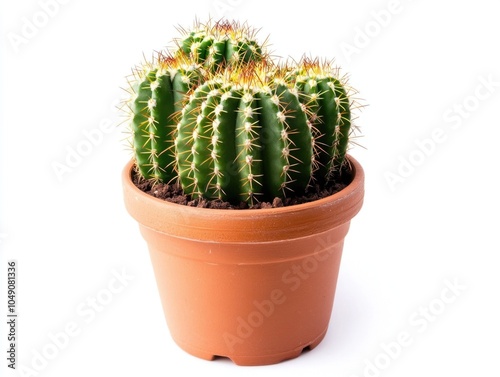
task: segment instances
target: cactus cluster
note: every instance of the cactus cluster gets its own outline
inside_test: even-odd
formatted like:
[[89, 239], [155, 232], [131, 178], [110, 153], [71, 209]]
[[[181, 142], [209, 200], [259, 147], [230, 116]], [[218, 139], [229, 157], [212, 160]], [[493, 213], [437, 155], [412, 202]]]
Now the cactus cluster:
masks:
[[170, 53], [159, 53], [155, 60], [136, 69], [130, 82], [130, 97], [127, 102], [132, 134], [131, 139], [137, 170], [144, 179], [167, 183], [178, 182], [186, 194], [194, 198], [219, 199], [233, 203], [244, 202], [251, 204], [305, 193], [311, 185], [325, 186], [332, 181], [343, 165], [351, 131], [352, 89], [347, 87], [346, 81], [330, 63], [306, 58], [296, 63], [279, 64], [272, 61], [266, 51], [266, 46], [257, 44], [255, 30], [235, 23], [220, 22], [214, 24], [198, 25], [191, 31], [183, 31], [184, 36], [176, 40], [177, 49]]

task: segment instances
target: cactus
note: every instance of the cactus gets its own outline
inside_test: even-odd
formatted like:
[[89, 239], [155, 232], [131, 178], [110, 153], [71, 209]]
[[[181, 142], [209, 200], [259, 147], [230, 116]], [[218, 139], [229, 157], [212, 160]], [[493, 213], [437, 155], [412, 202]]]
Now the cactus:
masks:
[[294, 64], [274, 64], [255, 40], [255, 32], [246, 26], [233, 23], [198, 24], [193, 31], [183, 31], [184, 36], [176, 41], [178, 48], [171, 54], [159, 54], [155, 62], [144, 66], [136, 70], [130, 83], [132, 96], [128, 103], [135, 161], [140, 177], [154, 182], [179, 183], [185, 193], [193, 198], [217, 199], [234, 203], [245, 202], [250, 205], [263, 201], [304, 194], [313, 186], [323, 188], [334, 183], [342, 169], [352, 130], [351, 110], [356, 103], [352, 98], [353, 91], [332, 63], [305, 58]]
[[129, 81], [131, 97], [127, 105], [129, 113], [132, 136], [132, 145], [137, 167], [142, 177], [146, 179], [151, 179], [157, 182], [168, 182], [176, 177], [175, 155], [173, 148], [174, 135], [180, 113], [185, 101], [185, 94], [200, 81], [200, 73], [195, 65], [187, 65], [184, 60], [172, 58], [165, 58], [160, 56], [154, 64], [149, 64], [136, 70]]
[[324, 183], [329, 181], [334, 173], [339, 171], [344, 161], [351, 132], [351, 106], [355, 105], [351, 98], [354, 91], [348, 87], [346, 77], [339, 77], [339, 69], [333, 67], [332, 63], [328, 62], [321, 63], [317, 60], [312, 60], [304, 58], [288, 76], [288, 81], [293, 81], [300, 94], [301, 100], [307, 103], [310, 110], [309, 122], [315, 131], [316, 159], [318, 171], [315, 176], [319, 183]]
[[259, 72], [252, 65], [242, 71], [216, 77], [198, 87], [191, 96], [183, 112], [175, 142], [176, 158], [180, 181], [185, 192], [193, 197], [201, 197], [232, 202], [243, 201], [251, 205], [259, 201], [271, 201], [276, 197], [283, 198], [290, 195], [302, 195], [312, 183], [327, 184], [340, 169], [344, 161], [350, 129], [350, 102], [344, 85], [331, 66], [305, 61], [291, 72], [289, 68], [266, 66]]
[[268, 59], [265, 52], [265, 43], [261, 46], [256, 39], [257, 31], [244, 24], [242, 25], [236, 22], [219, 21], [213, 24], [210, 22], [203, 24], [197, 23], [192, 31], [188, 31], [181, 29], [183, 36], [175, 41], [178, 49], [175, 55], [183, 54], [190, 57], [192, 61], [203, 66], [213, 73], [224, 68], [229, 65], [237, 66], [252, 62], [257, 62]]
[[240, 85], [236, 82], [229, 82], [215, 79], [204, 84], [196, 89], [185, 109], [184, 114], [178, 127], [178, 134], [175, 142], [180, 181], [186, 193], [196, 197], [253, 203], [265, 199], [285, 196], [286, 191], [298, 193], [304, 192], [311, 179], [313, 150], [311, 134], [307, 122], [306, 114], [292, 89], [283, 84], [268, 86]]

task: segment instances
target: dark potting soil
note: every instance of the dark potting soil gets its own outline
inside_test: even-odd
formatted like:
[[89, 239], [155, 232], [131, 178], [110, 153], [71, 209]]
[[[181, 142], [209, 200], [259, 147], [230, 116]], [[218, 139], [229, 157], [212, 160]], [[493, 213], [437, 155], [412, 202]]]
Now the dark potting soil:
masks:
[[324, 187], [317, 185], [311, 186], [304, 195], [292, 197], [288, 197], [283, 199], [277, 197], [271, 202], [260, 202], [250, 206], [245, 201], [238, 204], [234, 204], [217, 199], [211, 200], [202, 198], [192, 199], [191, 196], [184, 193], [180, 185], [176, 184], [154, 183], [143, 179], [133, 170], [132, 176], [133, 182], [139, 189], [148, 194], [157, 198], [170, 202], [193, 207], [217, 209], [254, 209], [275, 208], [311, 202], [331, 195], [344, 189], [352, 180], [352, 173], [350, 167], [346, 166], [334, 176], [330, 183]]

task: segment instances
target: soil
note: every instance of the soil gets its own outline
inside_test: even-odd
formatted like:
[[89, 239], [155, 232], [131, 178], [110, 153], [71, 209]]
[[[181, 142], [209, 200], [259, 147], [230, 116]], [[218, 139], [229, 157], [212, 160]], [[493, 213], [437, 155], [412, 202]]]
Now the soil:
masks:
[[313, 201], [330, 196], [346, 187], [352, 180], [352, 175], [349, 167], [345, 167], [341, 172], [336, 174], [328, 185], [324, 187], [317, 185], [311, 186], [304, 195], [282, 199], [277, 197], [271, 202], [260, 202], [250, 206], [244, 202], [237, 204], [226, 202], [219, 199], [212, 200], [201, 198], [197, 199], [193, 199], [188, 195], [184, 193], [180, 185], [176, 184], [155, 183], [143, 179], [133, 171], [132, 178], [135, 185], [144, 192], [157, 198], [170, 202], [188, 206], [204, 208], [219, 209], [254, 209], [275, 208], [300, 204]]

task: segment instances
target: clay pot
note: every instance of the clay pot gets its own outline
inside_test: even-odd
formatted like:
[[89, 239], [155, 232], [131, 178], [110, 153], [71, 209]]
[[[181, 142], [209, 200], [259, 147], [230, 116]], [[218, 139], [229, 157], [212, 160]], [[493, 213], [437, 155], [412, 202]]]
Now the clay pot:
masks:
[[209, 360], [219, 356], [227, 357], [239, 365], [258, 365], [271, 364], [299, 356], [304, 348], [315, 348], [325, 336], [331, 315], [344, 238], [348, 231], [351, 220], [361, 208], [364, 194], [364, 174], [362, 168], [354, 158], [348, 156], [354, 171], [353, 181], [343, 190], [329, 197], [305, 204], [273, 209], [249, 210], [230, 210], [198, 208], [169, 203], [144, 193], [131, 182], [132, 161], [123, 170], [124, 197], [127, 210], [139, 223], [141, 232], [148, 245], [167, 324], [174, 341], [188, 353]]

